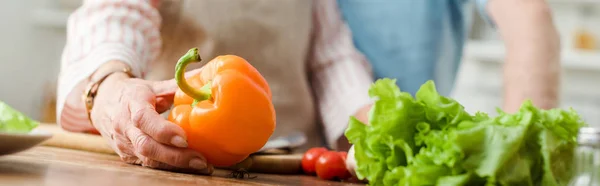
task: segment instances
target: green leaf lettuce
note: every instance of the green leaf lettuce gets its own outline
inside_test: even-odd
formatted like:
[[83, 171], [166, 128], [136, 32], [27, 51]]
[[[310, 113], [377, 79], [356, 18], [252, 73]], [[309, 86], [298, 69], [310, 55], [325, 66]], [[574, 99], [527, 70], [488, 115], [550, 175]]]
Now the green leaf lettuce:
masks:
[[0, 132], [11, 133], [27, 133], [39, 125], [38, 122], [28, 117], [22, 113], [11, 107], [7, 104], [1, 101], [0, 102]]
[[371, 185], [425, 186], [430, 185], [448, 186], [471, 185], [542, 185], [546, 186], [565, 185], [570, 177], [572, 151], [576, 144], [577, 129], [585, 125], [575, 111], [558, 109], [548, 110], [537, 109], [530, 101], [524, 102], [518, 113], [510, 114], [499, 111], [498, 117], [489, 117], [485, 112], [472, 115], [465, 111], [463, 106], [454, 100], [438, 94], [433, 81], [426, 82], [413, 98], [410, 94], [401, 91], [392, 79], [379, 79], [372, 86], [368, 93], [375, 101], [369, 116], [368, 126], [352, 117], [345, 135], [354, 146], [357, 165], [357, 176], [361, 179], [367, 179]]

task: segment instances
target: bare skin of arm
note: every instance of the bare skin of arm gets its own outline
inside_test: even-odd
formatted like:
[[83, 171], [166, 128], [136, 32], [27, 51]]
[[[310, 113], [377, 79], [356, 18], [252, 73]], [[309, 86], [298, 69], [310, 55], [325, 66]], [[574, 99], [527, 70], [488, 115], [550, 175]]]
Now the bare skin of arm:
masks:
[[503, 107], [506, 112], [516, 112], [525, 100], [530, 99], [538, 107], [545, 109], [553, 108], [558, 106], [558, 93], [560, 84], [560, 41], [557, 29], [555, 27], [549, 7], [545, 0], [490, 0], [487, 6], [487, 10], [494, 21], [504, 42], [507, 53], [504, 68], [504, 102]]

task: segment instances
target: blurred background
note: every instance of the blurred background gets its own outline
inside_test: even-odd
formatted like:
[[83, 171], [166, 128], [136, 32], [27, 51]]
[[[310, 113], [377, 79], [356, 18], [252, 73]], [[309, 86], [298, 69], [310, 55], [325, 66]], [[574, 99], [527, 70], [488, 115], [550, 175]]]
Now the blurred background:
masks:
[[[83, 0], [12, 0], [14, 1], [0, 1], [0, 14], [3, 18], [2, 27], [0, 31], [0, 78], [0, 99], [35, 119], [45, 122], [54, 122], [54, 100], [60, 57], [65, 41], [67, 17]], [[548, 0], [552, 7], [555, 22], [561, 35], [562, 51], [562, 70], [561, 107], [566, 108], [572, 107], [582, 114], [585, 120], [592, 125], [600, 124], [600, 72], [600, 0]], [[501, 106], [502, 98], [501, 80], [504, 49], [496, 31], [484, 23], [473, 8], [472, 27], [466, 47], [460, 72], [452, 97], [464, 104], [468, 111], [474, 112], [478, 110], [494, 113], [497, 106]]]
[[[546, 0], [551, 6], [554, 22], [560, 34], [562, 47], [561, 63], [562, 69], [560, 100], [561, 107], [567, 109], [571, 107], [578, 111], [590, 125], [600, 126], [600, 0]], [[505, 53], [503, 44], [497, 32], [483, 21], [474, 9], [475, 16], [473, 16], [472, 26], [463, 57], [463, 61], [452, 96], [464, 105], [470, 113], [479, 110], [490, 113], [495, 113], [496, 107], [500, 107], [502, 102], [502, 66]]]

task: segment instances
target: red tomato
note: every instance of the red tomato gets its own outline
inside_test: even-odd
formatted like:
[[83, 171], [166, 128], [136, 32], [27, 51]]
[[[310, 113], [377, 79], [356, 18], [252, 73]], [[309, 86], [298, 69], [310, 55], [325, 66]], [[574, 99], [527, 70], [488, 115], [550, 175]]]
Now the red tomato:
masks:
[[346, 152], [340, 151], [342, 152], [338, 152], [343, 159], [344, 161], [345, 162], [347, 158], [347, 152]]
[[314, 174], [315, 172], [315, 164], [318, 158], [324, 153], [328, 151], [326, 148], [320, 147], [316, 147], [308, 150], [304, 155], [301, 162], [302, 166], [304, 172], [308, 174]]
[[346, 168], [344, 159], [347, 153], [343, 152], [338, 152], [330, 151], [322, 154], [317, 161], [315, 166], [317, 175], [320, 179], [330, 180], [335, 178], [340, 179], [346, 179], [351, 177], [351, 175]]

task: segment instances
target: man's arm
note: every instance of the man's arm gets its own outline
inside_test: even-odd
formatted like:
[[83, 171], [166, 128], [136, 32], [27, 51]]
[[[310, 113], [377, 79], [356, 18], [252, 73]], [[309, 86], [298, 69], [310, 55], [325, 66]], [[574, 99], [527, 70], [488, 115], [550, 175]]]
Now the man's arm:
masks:
[[349, 144], [343, 134], [347, 127], [350, 116], [354, 115], [360, 118], [366, 118], [366, 108], [371, 102], [368, 96], [368, 90], [373, 80], [371, 73], [369, 64], [364, 56], [359, 52], [354, 47], [349, 29], [342, 20], [337, 4], [336, 0], [315, 0], [314, 11], [313, 9], [314, 40], [312, 49], [312, 54], [309, 60], [309, 68], [312, 82], [312, 86], [318, 101], [318, 106], [324, 126], [327, 142], [333, 149], [346, 150], [349, 148]]
[[504, 67], [504, 109], [508, 112], [513, 112], [517, 111], [524, 100], [531, 99], [536, 106], [546, 109], [548, 109], [558, 106], [558, 97], [560, 74], [560, 42], [558, 33], [553, 23], [551, 12], [548, 5], [545, 0], [488, 0], [486, 7], [487, 11], [497, 28], [505, 44], [506, 50], [506, 61]]
[[159, 4], [158, 0], [129, 0], [125, 1], [105, 0], [88, 0], [69, 17], [67, 28], [67, 41], [62, 55], [57, 98], [57, 122], [63, 128], [70, 131], [83, 132], [93, 131], [94, 127], [90, 124], [84, 104], [81, 99], [84, 89], [90, 78], [97, 74], [102, 74], [129, 66], [137, 77], [142, 77], [147, 63], [155, 59], [160, 51], [161, 41], [159, 30], [161, 18], [157, 8]]

